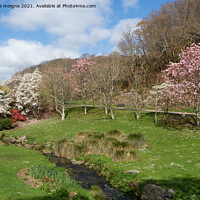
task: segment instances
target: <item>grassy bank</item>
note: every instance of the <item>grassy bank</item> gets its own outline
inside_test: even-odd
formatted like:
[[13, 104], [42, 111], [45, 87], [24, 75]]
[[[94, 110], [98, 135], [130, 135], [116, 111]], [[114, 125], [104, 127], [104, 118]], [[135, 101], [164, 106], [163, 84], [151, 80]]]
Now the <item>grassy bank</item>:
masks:
[[[81, 195], [89, 200], [93, 199], [91, 194], [87, 191], [81, 188], [74, 180], [70, 179], [68, 175], [64, 171], [65, 178], [64, 182], [58, 182], [58, 184], [54, 186], [54, 193], [50, 192], [50, 188], [47, 183], [43, 183], [39, 189], [35, 189], [21, 181], [26, 180], [28, 178], [24, 178], [21, 180], [16, 176], [20, 169], [26, 168], [27, 169], [31, 168], [33, 172], [31, 173], [33, 174], [35, 173], [41, 180], [43, 177], [42, 173], [38, 173], [38, 171], [34, 172], [34, 170], [43, 168], [47, 170], [45, 170], [46, 180], [48, 177], [46, 174], [49, 170], [51, 176], [51, 170], [54, 175], [57, 169], [54, 164], [49, 162], [47, 157], [43, 156], [42, 153], [28, 149], [20, 147], [12, 146], [0, 146], [0, 200], [6, 200], [10, 199], [15, 200], [51, 200], [49, 199], [55, 200], [64, 199], [57, 196], [64, 192], [65, 192], [65, 199], [67, 199], [66, 194], [74, 193], [78, 194], [77, 198], [72, 199], [81, 199]], [[62, 172], [60, 172], [60, 177], [63, 177]]]
[[137, 154], [140, 159], [132, 162], [115, 162], [103, 156], [89, 155], [88, 154], [87, 159], [97, 162], [103, 161], [105, 165], [109, 166], [113, 169], [124, 171], [127, 170], [139, 170], [141, 173], [137, 175], [137, 181], [142, 185], [147, 182], [153, 182], [162, 186], [171, 187], [177, 190], [181, 197], [182, 198], [200, 199], [198, 196], [188, 197], [194, 195], [199, 195], [198, 183], [200, 182], [200, 176], [199, 172], [200, 168], [200, 132], [195, 128], [183, 128], [180, 126], [168, 126], [163, 124], [155, 125], [153, 122], [153, 114], [143, 113], [140, 120], [135, 120], [132, 111], [115, 111], [115, 119], [111, 121], [110, 117], [105, 115], [103, 110], [91, 108], [86, 116], [84, 114], [81, 108], [73, 108], [68, 110], [68, 115], [66, 120], [62, 121], [56, 118], [42, 121], [37, 124], [17, 130], [11, 131], [5, 131], [6, 135], [16, 135], [14, 136], [26, 135], [41, 144], [42, 144], [46, 141], [53, 141], [62, 138], [73, 138], [78, 132], [86, 130], [106, 132], [112, 129], [117, 129], [122, 131], [126, 134], [133, 133], [143, 133], [149, 145], [147, 148], [138, 150]]
[[18, 179], [16, 174], [20, 169], [39, 163], [52, 166], [52, 164], [48, 162], [47, 158], [46, 158], [38, 152], [23, 148], [11, 146], [0, 146], [0, 199], [2, 200], [13, 199], [40, 199], [45, 198], [47, 194], [39, 190], [34, 189], [25, 184], [20, 180]]

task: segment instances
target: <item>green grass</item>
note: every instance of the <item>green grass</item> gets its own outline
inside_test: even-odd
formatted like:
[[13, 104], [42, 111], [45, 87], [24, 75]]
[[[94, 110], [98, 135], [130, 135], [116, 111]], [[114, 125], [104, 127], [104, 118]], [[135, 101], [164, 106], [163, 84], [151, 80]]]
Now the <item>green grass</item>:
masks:
[[[84, 199], [90, 200], [94, 199], [93, 195], [91, 195], [89, 191], [85, 190], [79, 185], [77, 183], [75, 180], [71, 179], [65, 168], [52, 167], [39, 164], [41, 165], [34, 165], [29, 167], [30, 176], [34, 178], [43, 180], [43, 185], [41, 186], [44, 191], [48, 191], [49, 192], [53, 190], [53, 193], [51, 193], [51, 196], [55, 198], [56, 197], [66, 197], [63, 199], [70, 199], [70, 192], [76, 192], [81, 199], [81, 197]], [[77, 198], [73, 199], [76, 200], [76, 199]], [[58, 193], [59, 190], [59, 195]]]
[[0, 198], [1, 200], [14, 199], [23, 199], [36, 198], [34, 199], [44, 198], [47, 194], [39, 190], [34, 189], [25, 184], [20, 180], [17, 178], [16, 173], [21, 169], [29, 166], [34, 164], [41, 163], [43, 164], [52, 166], [54, 164], [49, 163], [47, 159], [40, 153], [27, 149], [18, 147], [10, 146], [0, 146]]
[[[32, 150], [14, 146], [0, 146], [0, 200], [6, 200], [10, 199], [15, 200], [48, 200], [50, 199], [55, 200], [59, 200], [60, 198], [56, 196], [52, 196], [55, 194], [49, 194], [44, 190], [50, 189], [48, 185], [44, 183], [42, 189], [35, 189], [24, 183], [16, 176], [17, 172], [21, 169], [26, 168], [31, 169], [32, 173], [31, 174], [35, 174], [35, 178], [42, 178], [41, 173], [37, 173], [36, 169], [43, 169], [45, 176], [51, 178], [52, 174], [57, 176], [53, 177], [59, 183], [53, 188], [57, 190], [62, 189], [66, 189], [70, 192], [77, 192], [78, 194], [88, 198], [86, 199], [92, 199], [91, 194], [87, 191], [81, 188], [81, 186], [77, 184], [74, 180], [70, 179], [68, 175], [62, 169], [55, 167], [55, 164], [49, 162], [47, 157], [43, 156], [41, 152], [34, 151]], [[59, 176], [61, 179], [57, 180]], [[36, 177], [36, 175], [39, 176], [41, 177]]]
[[147, 146], [146, 142], [142, 134], [129, 134], [131, 135], [124, 134], [120, 131], [116, 130], [113, 130], [106, 133], [87, 131], [78, 133], [73, 141], [69, 140], [65, 138], [58, 141], [54, 143], [52, 150], [53, 150], [53, 154], [59, 157], [65, 157], [69, 159], [78, 159], [81, 155], [92, 154], [105, 155], [112, 158], [113, 161], [133, 161], [137, 159], [136, 154], [137, 153], [133, 154], [134, 150], [140, 148]]
[[127, 134], [134, 133], [142, 133], [149, 144], [147, 148], [137, 151], [137, 155], [139, 156], [139, 160], [132, 162], [113, 162], [112, 160], [100, 155], [88, 155], [88, 157], [94, 161], [100, 159], [106, 162], [106, 164], [117, 170], [129, 170], [133, 169], [141, 171], [137, 178], [141, 185], [146, 182], [152, 182], [161, 184], [162, 186], [171, 187], [186, 193], [190, 192], [189, 195], [195, 194], [199, 194], [199, 190], [197, 191], [197, 185], [200, 181], [200, 131], [194, 127], [193, 128], [181, 127], [176, 127], [160, 125], [155, 125], [153, 122], [153, 114], [143, 113], [140, 120], [136, 121], [132, 111], [114, 111], [116, 119], [112, 120], [108, 116], [104, 115], [104, 111], [99, 109], [90, 108], [88, 114], [84, 116], [83, 108], [70, 108], [66, 120], [62, 121], [56, 118], [43, 121], [37, 124], [17, 130], [11, 131], [3, 131], [8, 135], [13, 135], [17, 136], [26, 135], [32, 138], [40, 144], [42, 144], [46, 141], [51, 141], [63, 138], [68, 138], [73, 139], [77, 133], [86, 130], [106, 132], [112, 129], [117, 129], [122, 131]]
[[[181, 112], [185, 113], [183, 112], [192, 113], [196, 113], [195, 109], [194, 107], [190, 107], [187, 105], [176, 105], [172, 107], [170, 107], [168, 111], [171, 112]], [[84, 102], [81, 100], [77, 101], [72, 101], [66, 102], [66, 104], [69, 103], [69, 104], [78, 105], [84, 105]], [[97, 102], [96, 101], [93, 105], [93, 103], [92, 101], [88, 101], [87, 100], [86, 105], [90, 105], [90, 106], [92, 105], [100, 106], [101, 104]], [[145, 106], [147, 107], [143, 107], [142, 109], [151, 110], [155, 110], [155, 106]], [[118, 104], [114, 104], [113, 107], [119, 107]], [[130, 108], [131, 108], [131, 106], [125, 105], [125, 107]], [[122, 104], [123, 104], [123, 102], [119, 103]], [[165, 111], [165, 108], [162, 110]], [[124, 107], [123, 105], [122, 107]]]

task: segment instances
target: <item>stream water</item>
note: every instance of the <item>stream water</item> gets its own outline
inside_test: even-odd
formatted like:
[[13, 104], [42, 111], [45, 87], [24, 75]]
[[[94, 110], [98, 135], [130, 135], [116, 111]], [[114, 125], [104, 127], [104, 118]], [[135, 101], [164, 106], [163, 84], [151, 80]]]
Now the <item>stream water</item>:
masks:
[[86, 189], [90, 189], [92, 185], [93, 186], [99, 186], [102, 190], [104, 194], [108, 200], [115, 200], [113, 199], [120, 200], [136, 200], [137, 198], [133, 196], [131, 196], [131, 197], [118, 190], [117, 189], [112, 187], [104, 178], [99, 176], [93, 169], [86, 168], [85, 166], [77, 164], [73, 164], [71, 161], [64, 158], [58, 157], [51, 155], [47, 155], [50, 156], [50, 161], [56, 164], [56, 166], [64, 168], [70, 169], [71, 173], [70, 172], [70, 177], [74, 178], [77, 181], [81, 182], [82, 187]]

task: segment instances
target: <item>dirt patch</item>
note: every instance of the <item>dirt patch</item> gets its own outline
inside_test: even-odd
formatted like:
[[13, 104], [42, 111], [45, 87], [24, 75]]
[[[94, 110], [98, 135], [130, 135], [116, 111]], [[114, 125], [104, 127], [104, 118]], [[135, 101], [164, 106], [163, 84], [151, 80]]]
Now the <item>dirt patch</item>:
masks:
[[27, 126], [34, 124], [42, 120], [33, 119], [29, 119], [31, 120], [21, 121], [19, 121], [17, 122], [18, 126], [14, 129], [17, 129]]
[[4, 144], [1, 140], [0, 142], [0, 146], [4, 146]]
[[41, 185], [42, 187], [43, 182], [42, 184], [42, 180], [38, 179], [35, 179], [30, 176], [28, 170], [26, 169], [21, 169], [17, 174], [17, 176], [21, 181], [30, 186], [36, 189], [40, 187]]
[[42, 117], [42, 119], [47, 119], [55, 117], [57, 114], [56, 112], [49, 112], [51, 111], [44, 113]]

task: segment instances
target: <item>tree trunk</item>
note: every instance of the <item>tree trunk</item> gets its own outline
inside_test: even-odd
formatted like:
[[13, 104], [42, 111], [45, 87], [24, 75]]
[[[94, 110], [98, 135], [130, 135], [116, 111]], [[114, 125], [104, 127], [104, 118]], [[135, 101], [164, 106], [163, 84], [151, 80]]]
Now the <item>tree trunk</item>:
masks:
[[114, 116], [112, 108], [110, 106], [111, 118], [114, 119]]
[[106, 104], [105, 106], [105, 113], [107, 116], [108, 113], [108, 109]]
[[84, 97], [84, 113], [86, 116], [87, 112], [86, 99]]
[[103, 109], [103, 99], [101, 99], [101, 105], [100, 109]]
[[200, 112], [198, 112], [197, 115], [197, 126], [200, 127]]
[[157, 123], [157, 116], [158, 112], [157, 114], [158, 103], [157, 92], [156, 95], [156, 103], [155, 108], [156, 106], [155, 111], [155, 121], [154, 121], [156, 125]]
[[165, 114], [168, 115], [168, 111], [169, 109], [167, 104], [167, 107], [165, 111]]
[[59, 110], [57, 104], [55, 106], [57, 112], [61, 115], [61, 119], [64, 120], [65, 118], [65, 106], [63, 104], [61, 108], [63, 109]]
[[200, 127], [200, 114], [199, 105], [198, 98], [198, 94], [196, 94], [195, 97], [195, 108], [197, 119], [197, 127]]
[[85, 104], [84, 109], [84, 113], [86, 116], [87, 112], [87, 108]]
[[92, 97], [92, 103], [94, 107], [94, 94]]
[[139, 112], [137, 110], [135, 113], [135, 117], [138, 121], [139, 119]]
[[61, 116], [62, 120], [65, 120], [65, 107], [63, 105], [62, 110]]
[[63, 113], [61, 116], [62, 118], [60, 119], [65, 120], [65, 115]]
[[157, 124], [157, 110], [156, 108], [155, 115], [155, 124]]
[[101, 103], [101, 108], [99, 109], [103, 109], [104, 100], [103, 99], [101, 87], [99, 91], [99, 96]]

